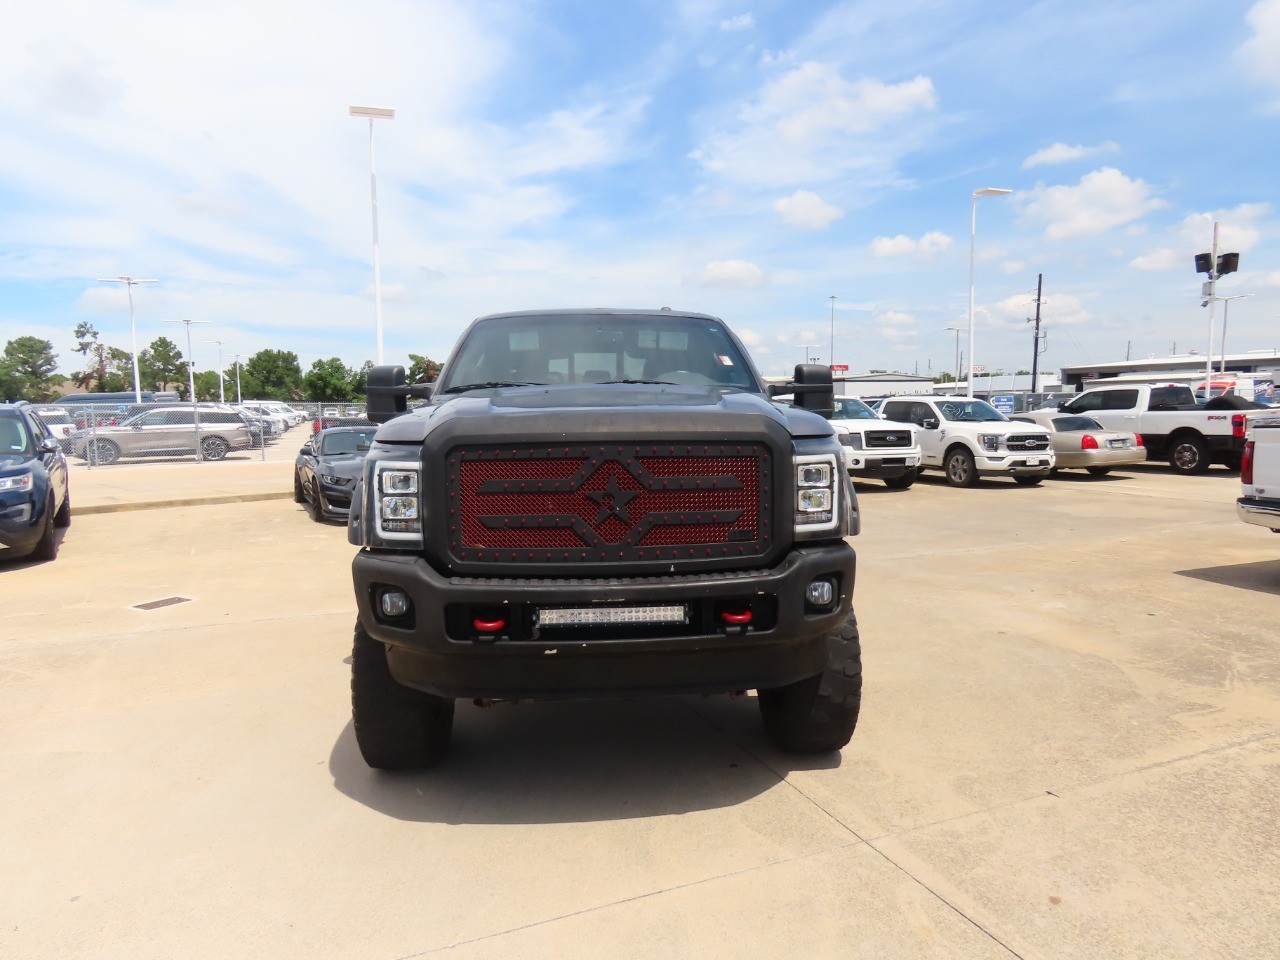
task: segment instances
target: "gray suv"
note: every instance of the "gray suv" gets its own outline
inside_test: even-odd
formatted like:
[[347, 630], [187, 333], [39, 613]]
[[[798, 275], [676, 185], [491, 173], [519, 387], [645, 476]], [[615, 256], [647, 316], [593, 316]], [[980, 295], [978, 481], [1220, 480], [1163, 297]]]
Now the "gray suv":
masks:
[[253, 434], [245, 419], [238, 412], [222, 409], [199, 409], [197, 426], [193, 409], [166, 404], [134, 415], [116, 426], [101, 426], [79, 431], [72, 437], [72, 451], [75, 456], [95, 464], [109, 464], [123, 457], [186, 454], [195, 454], [197, 447], [205, 460], [220, 460], [232, 451], [252, 449], [255, 445]]

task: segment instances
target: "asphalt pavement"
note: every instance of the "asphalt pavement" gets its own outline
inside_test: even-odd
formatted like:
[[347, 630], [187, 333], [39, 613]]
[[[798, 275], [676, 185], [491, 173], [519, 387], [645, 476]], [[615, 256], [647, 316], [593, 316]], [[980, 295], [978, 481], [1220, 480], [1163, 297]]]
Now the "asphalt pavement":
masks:
[[356, 751], [349, 721], [349, 652], [355, 610], [344, 531], [291, 502], [291, 461], [301, 441], [286, 438], [261, 461], [75, 468], [73, 520], [54, 563], [0, 567], [0, 957], [170, 958], [651, 957], [1276, 958], [1280, 943], [1280, 538], [1235, 520], [1236, 476], [1180, 477], [1157, 465], [1096, 480], [1070, 474], [1033, 489], [998, 480], [958, 491], [930, 478], [903, 492], [866, 484], [855, 603], [862, 627], [866, 676], [862, 721], [840, 756], [796, 759], [769, 746], [751, 696], [505, 705], [486, 710], [460, 703], [453, 751], [439, 769], [402, 776], [369, 771]]

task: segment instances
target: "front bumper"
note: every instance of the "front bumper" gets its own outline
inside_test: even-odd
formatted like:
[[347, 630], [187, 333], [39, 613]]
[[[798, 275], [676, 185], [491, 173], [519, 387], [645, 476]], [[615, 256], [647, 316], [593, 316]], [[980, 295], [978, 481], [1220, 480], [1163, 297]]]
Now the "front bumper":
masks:
[[983, 454], [976, 457], [976, 468], [980, 474], [1043, 475], [1057, 465], [1053, 450], [1046, 450], [1016, 454]]
[[0, 546], [19, 552], [28, 552], [39, 540], [44, 528], [44, 509], [36, 509], [37, 502], [34, 498], [0, 497]]
[[1058, 453], [1056, 466], [1060, 468], [1080, 468], [1099, 467], [1116, 468], [1144, 463], [1148, 460], [1145, 447], [1140, 448], [1132, 448], [1084, 450]]
[[1266, 500], [1248, 497], [1242, 497], [1236, 500], [1238, 518], [1244, 522], [1269, 528], [1274, 532], [1280, 532], [1280, 500]]
[[918, 447], [871, 452], [843, 447], [844, 466], [850, 476], [860, 478], [895, 478], [919, 467], [921, 460], [921, 453]]
[[[640, 694], [715, 693], [775, 687], [820, 673], [827, 662], [827, 636], [839, 629], [850, 611], [856, 554], [844, 541], [835, 544], [794, 548], [777, 567], [756, 571], [627, 578], [573, 579], [468, 578], [443, 576], [418, 556], [368, 550], [358, 553], [352, 564], [360, 621], [373, 638], [388, 644], [388, 661], [394, 678], [404, 685], [449, 698], [535, 699]], [[529, 629], [535, 608], [620, 605], [687, 604], [690, 622], [676, 628], [591, 628]], [[401, 590], [412, 600], [412, 614], [396, 622], [383, 617], [376, 609], [377, 595], [387, 586]], [[805, 606], [805, 587], [818, 577], [832, 577], [838, 585], [833, 608], [818, 613]], [[713, 613], [726, 603], [761, 611], [757, 627], [721, 627]], [[513, 624], [509, 636], [468, 636], [473, 620], [486, 614]]]

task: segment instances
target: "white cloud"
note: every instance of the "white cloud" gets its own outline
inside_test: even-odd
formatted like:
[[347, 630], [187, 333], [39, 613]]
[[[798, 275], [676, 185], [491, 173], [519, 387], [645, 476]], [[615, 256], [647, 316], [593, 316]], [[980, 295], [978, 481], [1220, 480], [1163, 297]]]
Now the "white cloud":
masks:
[[1240, 47], [1239, 54], [1260, 81], [1280, 87], [1280, 0], [1261, 0], [1252, 6], [1245, 17], [1255, 34]]
[[873, 318], [873, 323], [880, 325], [888, 325], [899, 327], [914, 325], [916, 321], [915, 317], [910, 314], [898, 311], [886, 311]]
[[1255, 282], [1258, 286], [1271, 288], [1273, 287], [1280, 288], [1280, 271], [1273, 271], [1266, 274], [1258, 276]]
[[1106, 167], [1085, 175], [1076, 186], [1046, 186], [1041, 184], [1018, 198], [1023, 202], [1026, 220], [1045, 222], [1045, 237], [1051, 241], [1103, 233], [1114, 228], [1124, 226], [1167, 204], [1162, 200], [1151, 195], [1151, 189], [1144, 181], [1131, 179], [1115, 168]]
[[761, 335], [752, 329], [744, 328], [737, 328], [736, 332], [740, 340], [747, 346], [753, 349], [760, 348], [763, 344], [763, 339]]
[[935, 258], [946, 250], [952, 242], [952, 238], [938, 231], [932, 231], [923, 235], [917, 240], [905, 235], [900, 235], [893, 237], [875, 237], [870, 246], [874, 257], [881, 258], [889, 258], [909, 256], [922, 260], [930, 260]]
[[1003, 273], [1010, 276], [1021, 272], [1025, 269], [1026, 264], [1022, 261], [1017, 261], [1009, 260], [1001, 263], [1000, 268]]
[[715, 124], [691, 156], [707, 171], [734, 181], [764, 185], [787, 185], [800, 181], [815, 183], [836, 178], [846, 171], [892, 169], [893, 161], [922, 135], [919, 120], [908, 126], [905, 122], [935, 108], [937, 99], [931, 79], [922, 76], [900, 83], [887, 83], [870, 77], [848, 82], [834, 65], [809, 61], [789, 70], [764, 86], [756, 96], [738, 107], [732, 117]]
[[1211, 250], [1213, 235], [1212, 223], [1219, 222], [1218, 236], [1220, 251], [1246, 252], [1260, 240], [1261, 233], [1258, 223], [1270, 213], [1270, 206], [1265, 203], [1245, 203], [1231, 209], [1221, 209], [1205, 213], [1192, 214], [1185, 218], [1180, 225], [1179, 235], [1192, 253]]
[[837, 207], [824, 201], [815, 193], [804, 190], [797, 190], [789, 197], [780, 198], [774, 201], [773, 208], [788, 224], [802, 229], [815, 230], [826, 228], [831, 222], [844, 216], [844, 211]]
[[1057, 164], [1092, 156], [1106, 152], [1116, 152], [1119, 148], [1116, 143], [1110, 141], [1093, 147], [1080, 145], [1070, 146], [1063, 143], [1056, 143], [1049, 147], [1037, 151], [1026, 158], [1021, 165], [1025, 169], [1040, 165]]
[[721, 31], [736, 31], [749, 29], [755, 26], [754, 19], [752, 14], [748, 12], [729, 18], [721, 20], [719, 26]]
[[709, 262], [697, 272], [686, 277], [686, 281], [698, 286], [731, 287], [741, 288], [762, 286], [765, 281], [763, 272], [757, 264], [747, 261], [735, 259]]
[[[994, 304], [986, 305], [980, 309], [982, 325], [1014, 329], [1031, 326], [1026, 322], [1035, 315], [1035, 292], [1031, 291], [1010, 296]], [[1080, 299], [1070, 294], [1043, 294], [1041, 309], [1042, 324], [1071, 325], [1083, 323], [1093, 319], [1093, 314], [1085, 308]]]
[[1136, 257], [1130, 261], [1130, 266], [1143, 270], [1171, 270], [1179, 267], [1186, 268], [1191, 264], [1191, 260], [1186, 253], [1167, 248], [1162, 248], [1147, 254]]

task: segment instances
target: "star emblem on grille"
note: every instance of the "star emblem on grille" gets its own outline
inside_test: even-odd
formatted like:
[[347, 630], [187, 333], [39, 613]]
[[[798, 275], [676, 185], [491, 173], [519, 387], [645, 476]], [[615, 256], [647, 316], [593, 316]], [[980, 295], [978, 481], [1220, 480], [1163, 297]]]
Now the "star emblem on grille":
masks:
[[630, 525], [631, 519], [626, 508], [628, 503], [638, 495], [639, 491], [633, 490], [624, 490], [619, 487], [616, 473], [611, 473], [609, 481], [604, 489], [586, 493], [587, 497], [601, 507], [595, 523], [599, 524], [611, 517], [615, 517]]

